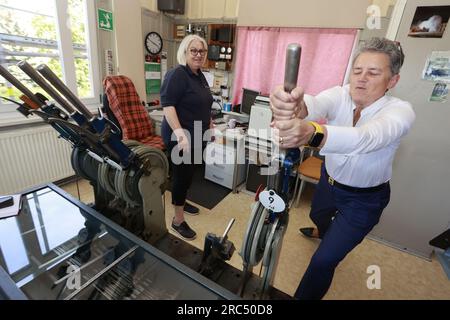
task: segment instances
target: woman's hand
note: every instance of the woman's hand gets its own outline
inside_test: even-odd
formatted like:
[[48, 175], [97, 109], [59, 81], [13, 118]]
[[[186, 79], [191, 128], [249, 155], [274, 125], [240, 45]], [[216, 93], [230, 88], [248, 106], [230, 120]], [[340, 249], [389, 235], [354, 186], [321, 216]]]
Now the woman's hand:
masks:
[[190, 146], [189, 141], [183, 129], [178, 129], [174, 130], [174, 132], [175, 136], [176, 134], [178, 145], [177, 143], [178, 148], [184, 152], [190, 152]]

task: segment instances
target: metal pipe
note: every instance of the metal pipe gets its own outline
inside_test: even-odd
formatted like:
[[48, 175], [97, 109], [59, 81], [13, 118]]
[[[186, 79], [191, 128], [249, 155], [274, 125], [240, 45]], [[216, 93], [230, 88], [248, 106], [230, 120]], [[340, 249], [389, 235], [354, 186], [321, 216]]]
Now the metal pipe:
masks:
[[[287, 46], [286, 53], [285, 69], [284, 82], [284, 91], [290, 93], [297, 85], [297, 81], [299, 69], [301, 52], [301, 46], [296, 43], [292, 43]], [[282, 172], [284, 171], [279, 171], [273, 179], [273, 185], [277, 193], [281, 193], [282, 189], [282, 185], [283, 177]], [[285, 167], [283, 163], [286, 155], [286, 150], [280, 146], [279, 152], [280, 156], [279, 158], [281, 162], [281, 167]]]
[[75, 94], [69, 89], [51, 69], [45, 64], [41, 64], [35, 69], [40, 73], [41, 73], [43, 77], [47, 80], [62, 94], [84, 115], [85, 115], [89, 121], [93, 118], [93, 115]]
[[284, 83], [284, 90], [289, 93], [297, 86], [297, 81], [300, 62], [301, 50], [301, 45], [294, 43], [288, 45], [286, 52], [285, 72]]
[[76, 111], [70, 104], [57, 93], [55, 89], [54, 89], [35, 71], [32, 66], [25, 61], [21, 61], [16, 65], [25, 73], [37, 84], [43, 89], [71, 115], [75, 113]]
[[220, 243], [224, 243], [223, 242], [227, 236], [228, 233], [233, 225], [235, 221], [235, 218], [232, 218], [226, 228], [222, 236], [222, 238], [220, 242]]
[[[53, 72], [48, 66], [41, 64], [37, 68], [44, 78], [50, 82], [78, 111], [82, 113], [84, 117], [88, 120], [89, 125], [99, 134], [103, 135], [106, 129], [110, 131], [107, 120], [94, 116], [80, 100]], [[110, 152], [110, 158], [115, 162], [119, 161], [122, 165], [124, 169], [129, 166], [135, 155], [126, 145], [125, 146], [118, 135], [113, 134], [108, 136], [106, 140], [101, 142], [104, 148]], [[105, 161], [110, 162], [106, 158]]]
[[35, 103], [40, 106], [40, 107], [45, 106], [45, 102], [39, 99], [26, 87], [10, 73], [7, 69], [0, 65], [0, 75], [1, 75], [9, 82], [26, 96], [30, 99]]

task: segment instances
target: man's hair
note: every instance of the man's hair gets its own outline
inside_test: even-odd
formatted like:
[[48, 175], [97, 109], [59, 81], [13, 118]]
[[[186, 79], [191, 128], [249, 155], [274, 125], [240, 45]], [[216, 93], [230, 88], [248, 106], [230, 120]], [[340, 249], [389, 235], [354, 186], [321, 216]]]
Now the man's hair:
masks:
[[191, 42], [195, 40], [199, 40], [203, 45], [205, 50], [206, 48], [207, 50], [208, 46], [205, 40], [205, 39], [197, 35], [187, 35], [181, 42], [177, 52], [177, 60], [180, 65], [186, 65], [186, 56], [188, 53], [187, 51]]
[[374, 37], [369, 40], [365, 41], [358, 51], [353, 61], [354, 63], [357, 58], [361, 53], [366, 52], [378, 52], [387, 54], [389, 58], [390, 62], [390, 69], [393, 76], [399, 73], [405, 57], [399, 42], [394, 41], [383, 38], [378, 38]]

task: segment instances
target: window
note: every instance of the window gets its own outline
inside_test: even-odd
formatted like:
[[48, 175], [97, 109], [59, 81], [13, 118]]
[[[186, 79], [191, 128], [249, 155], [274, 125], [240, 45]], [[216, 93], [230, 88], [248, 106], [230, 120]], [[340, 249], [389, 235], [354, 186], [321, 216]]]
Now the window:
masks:
[[[13, 75], [34, 92], [40, 92], [46, 96], [49, 96], [44, 92], [15, 65], [22, 60], [26, 60], [35, 67], [41, 64], [47, 64], [65, 83], [68, 87], [88, 104], [96, 103], [99, 95], [99, 80], [98, 61], [96, 49], [96, 30], [94, 1], [82, 0], [0, 0], [0, 63], [10, 71]], [[17, 101], [21, 93], [0, 76], [0, 95]], [[14, 106], [0, 98], [0, 116], [6, 112], [16, 112]]]

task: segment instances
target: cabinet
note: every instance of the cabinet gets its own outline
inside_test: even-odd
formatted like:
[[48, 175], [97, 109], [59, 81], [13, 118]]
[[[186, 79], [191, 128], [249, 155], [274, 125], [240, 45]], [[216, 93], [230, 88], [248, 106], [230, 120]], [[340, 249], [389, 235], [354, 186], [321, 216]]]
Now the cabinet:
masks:
[[225, 11], [224, 13], [225, 8], [226, 0], [217, 0], [211, 1], [205, 0], [207, 1], [203, 1], [202, 16], [204, 18], [216, 19], [220, 19], [224, 17]]
[[227, 0], [226, 2], [225, 11], [225, 15], [224, 13], [225, 18], [237, 18], [238, 14], [239, 2], [239, 0]]
[[238, 14], [239, 0], [186, 0], [185, 9], [185, 14], [182, 19], [225, 19], [223, 18], [232, 19], [237, 19]]
[[234, 148], [225, 146], [220, 144], [210, 143], [207, 147], [207, 154], [205, 170], [205, 178], [209, 180], [224, 186], [231, 189], [233, 188], [234, 169], [235, 163], [235, 154], [236, 152]]
[[224, 143], [209, 143], [206, 148], [205, 169], [205, 178], [211, 181], [233, 190], [234, 193], [237, 186], [243, 182], [244, 182], [246, 176], [245, 153], [245, 145], [244, 136], [239, 134], [237, 135], [226, 131], [222, 133], [224, 136], [216, 136], [216, 139]]
[[186, 11], [185, 18], [188, 19], [201, 19], [203, 14], [202, 10], [203, 0], [187, 0], [186, 3]]
[[234, 51], [234, 41], [236, 30], [236, 24], [209, 24], [208, 26], [209, 32], [208, 51], [207, 68], [213, 68], [220, 69], [230, 71], [232, 67], [232, 63], [235, 52]]

